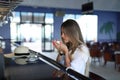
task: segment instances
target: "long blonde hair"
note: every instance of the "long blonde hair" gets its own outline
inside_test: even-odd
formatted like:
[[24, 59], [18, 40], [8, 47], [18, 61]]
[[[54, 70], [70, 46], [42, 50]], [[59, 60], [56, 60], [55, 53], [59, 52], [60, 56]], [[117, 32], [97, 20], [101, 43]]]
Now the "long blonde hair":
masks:
[[64, 22], [63, 23], [61, 26], [61, 29], [63, 29], [65, 35], [67, 35], [69, 37], [70, 41], [71, 42], [67, 43], [68, 48], [73, 51], [71, 52], [74, 53], [75, 49], [79, 46], [77, 45], [81, 45], [83, 42], [84, 44], [84, 42], [80, 28], [78, 24], [75, 20], [69, 19]]

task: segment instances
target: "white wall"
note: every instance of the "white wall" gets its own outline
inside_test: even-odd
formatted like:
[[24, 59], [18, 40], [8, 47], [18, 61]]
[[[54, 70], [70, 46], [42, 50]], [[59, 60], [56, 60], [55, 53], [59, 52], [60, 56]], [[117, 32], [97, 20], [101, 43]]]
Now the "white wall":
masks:
[[43, 7], [47, 7], [50, 8], [48, 7], [62, 8], [66, 8], [77, 9], [81, 9], [81, 5], [84, 3], [88, 2], [89, 1], [93, 1], [94, 3], [94, 9], [97, 10], [113, 11], [120, 11], [120, 0], [23, 0], [25, 1], [20, 4], [23, 5], [30, 6], [28, 5], [36, 7], [39, 6]]

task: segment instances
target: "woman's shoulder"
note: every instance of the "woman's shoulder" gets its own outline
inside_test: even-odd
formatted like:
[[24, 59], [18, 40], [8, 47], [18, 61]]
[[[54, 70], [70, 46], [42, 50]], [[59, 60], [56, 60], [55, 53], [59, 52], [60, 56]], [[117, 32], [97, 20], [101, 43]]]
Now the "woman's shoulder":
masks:
[[74, 57], [74, 59], [81, 59], [85, 61], [86, 62], [90, 56], [89, 51], [86, 45], [82, 44], [83, 45], [79, 45], [77, 49], [75, 51], [73, 55]]
[[86, 44], [82, 44], [78, 46], [79, 49], [84, 51], [88, 50], [88, 48]]
[[78, 50], [80, 50], [81, 54], [85, 55], [83, 56], [88, 56], [89, 57], [90, 56], [89, 49], [85, 44], [81, 44], [80, 46], [79, 44]]

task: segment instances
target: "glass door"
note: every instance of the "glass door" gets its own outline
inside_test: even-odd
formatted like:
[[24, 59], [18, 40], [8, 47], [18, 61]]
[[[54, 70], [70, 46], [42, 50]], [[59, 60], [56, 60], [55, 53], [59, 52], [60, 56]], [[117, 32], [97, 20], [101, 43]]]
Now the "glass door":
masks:
[[45, 52], [52, 52], [53, 50], [52, 39], [53, 41], [53, 25], [51, 24], [43, 24], [42, 29], [42, 51]]

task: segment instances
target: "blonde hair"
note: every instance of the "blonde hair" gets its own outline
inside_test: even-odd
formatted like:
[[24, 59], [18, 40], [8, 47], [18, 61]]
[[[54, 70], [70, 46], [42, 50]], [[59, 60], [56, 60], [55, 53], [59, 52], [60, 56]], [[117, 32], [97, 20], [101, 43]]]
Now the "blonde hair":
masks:
[[68, 36], [70, 40], [69, 45], [68, 44], [69, 49], [73, 50], [72, 51], [72, 54], [78, 46], [79, 44], [80, 46], [83, 42], [84, 44], [84, 42], [80, 28], [78, 24], [75, 20], [69, 19], [67, 20], [61, 25], [61, 29], [63, 29], [64, 34]]

